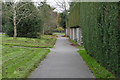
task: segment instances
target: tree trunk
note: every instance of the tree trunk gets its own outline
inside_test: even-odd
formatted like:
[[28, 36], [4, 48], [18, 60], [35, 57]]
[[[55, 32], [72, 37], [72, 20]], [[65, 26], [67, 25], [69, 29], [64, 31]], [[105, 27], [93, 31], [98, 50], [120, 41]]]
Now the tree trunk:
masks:
[[65, 0], [64, 0], [64, 4], [65, 12], [65, 22], [66, 26], [65, 31], [65, 35], [67, 36], [66, 30], [67, 28], [67, 13], [66, 4]]
[[45, 30], [43, 25], [43, 36], [45, 31]]
[[15, 4], [14, 2], [13, 9], [14, 11], [13, 18], [14, 30], [14, 38], [15, 40], [17, 35], [16, 24], [16, 13]]
[[14, 20], [14, 39], [16, 39], [17, 33], [16, 26], [16, 22]]

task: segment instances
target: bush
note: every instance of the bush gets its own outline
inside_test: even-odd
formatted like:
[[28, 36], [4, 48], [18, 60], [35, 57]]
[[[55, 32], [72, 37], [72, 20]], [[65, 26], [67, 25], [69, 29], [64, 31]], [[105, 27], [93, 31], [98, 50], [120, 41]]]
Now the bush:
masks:
[[24, 37], [35, 38], [39, 36], [40, 34], [38, 36], [38, 32], [39, 34], [42, 30], [41, 31], [42, 27], [42, 20], [37, 18], [38, 17], [34, 17], [34, 15], [30, 17], [29, 17], [26, 19], [22, 20], [18, 26], [17, 27], [17, 33], [18, 35], [16, 36], [20, 37]]
[[45, 35], [52, 35], [52, 31], [51, 30], [47, 30], [45, 33]]

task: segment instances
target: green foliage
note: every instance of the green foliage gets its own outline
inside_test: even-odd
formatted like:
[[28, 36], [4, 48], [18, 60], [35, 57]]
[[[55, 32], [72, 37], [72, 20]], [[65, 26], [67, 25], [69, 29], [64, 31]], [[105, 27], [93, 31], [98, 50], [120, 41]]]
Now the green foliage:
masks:
[[56, 28], [56, 21], [57, 13], [53, 12], [54, 8], [50, 7], [50, 5], [49, 5], [45, 2], [41, 2], [41, 5], [38, 7], [40, 16], [41, 16], [43, 23], [43, 30], [44, 34], [48, 35], [48, 34], [52, 35], [52, 31]]
[[[33, 5], [35, 4], [28, 2], [28, 4], [18, 10], [17, 13], [20, 14], [21, 13], [22, 14], [24, 10], [27, 10], [27, 14], [25, 15], [27, 15], [31, 14], [32, 15], [24, 19], [19, 23], [17, 27], [18, 37], [24, 37], [35, 38], [39, 36], [38, 32], [39, 33], [40, 33], [42, 28], [42, 20], [39, 14], [39, 12], [36, 7], [36, 6]], [[21, 3], [20, 4], [19, 2], [18, 7], [22, 5], [27, 4], [23, 2]], [[21, 17], [21, 16], [22, 15], [18, 16]]]
[[2, 49], [2, 78], [27, 78], [30, 74], [30, 72], [34, 70], [45, 57], [50, 51], [49, 49], [33, 48], [21, 48], [9, 46], [3, 46]]
[[[17, 23], [17, 36], [20, 37], [24, 37], [35, 38], [39, 36], [38, 33], [40, 33], [42, 28], [42, 23], [43, 25], [41, 17], [38, 10], [35, 5], [31, 2], [19, 2], [17, 5], [16, 10], [17, 11], [16, 15], [17, 13], [16, 18], [16, 23], [20, 22], [19, 23], [18, 25]], [[3, 3], [2, 7], [3, 5], [2, 13], [3, 11], [3, 18], [2, 16], [3, 20], [2, 22], [3, 28], [3, 30], [7, 35], [12, 37], [14, 33], [13, 19], [13, 14], [12, 3], [10, 2], [5, 2], [7, 3]], [[21, 18], [22, 20], [19, 22], [19, 21]], [[29, 17], [26, 17], [27, 16]]]
[[[11, 2], [2, 3], [2, 31], [8, 34], [8, 35], [12, 36], [14, 33], [13, 33], [13, 21], [10, 18], [12, 18], [12, 13], [13, 13], [12, 7], [11, 7], [12, 4]], [[11, 13], [9, 13], [9, 10]], [[9, 18], [8, 18], [9, 17]]]
[[71, 2], [70, 5], [69, 13], [71, 11], [73, 7], [76, 3], [77, 2]]
[[75, 26], [76, 27], [80, 25], [80, 4], [78, 3], [72, 3], [75, 4], [71, 6], [69, 17], [68, 24], [69, 27], [71, 27]]
[[83, 40], [84, 46], [88, 54], [96, 59], [97, 61], [98, 62], [105, 67], [110, 71], [120, 77], [120, 53], [120, 31], [118, 23], [118, 19], [120, 15], [118, 15], [118, 11], [120, 10], [117, 2], [102, 2], [104, 3], [96, 2], [98, 3], [90, 2], [83, 3], [85, 2], [81, 3], [76, 3], [72, 8], [71, 12], [69, 16], [69, 27], [72, 27], [78, 25], [81, 27], [82, 27]]
[[63, 32], [64, 30], [62, 27], [58, 27], [57, 29], [59, 32]]
[[61, 27], [65, 28], [66, 26], [66, 14], [64, 13], [60, 13], [61, 20], [59, 24], [60, 24]]
[[41, 6], [38, 7], [39, 11], [40, 9], [40, 14], [43, 19], [44, 23], [45, 22], [49, 19], [47, 18], [50, 18], [50, 15], [49, 17], [51, 9], [50, 5], [49, 5], [45, 2], [41, 2]]

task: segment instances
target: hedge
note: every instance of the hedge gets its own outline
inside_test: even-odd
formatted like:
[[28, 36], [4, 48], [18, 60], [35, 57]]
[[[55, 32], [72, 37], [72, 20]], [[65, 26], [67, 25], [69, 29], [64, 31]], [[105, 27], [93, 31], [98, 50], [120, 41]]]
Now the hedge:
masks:
[[81, 27], [82, 28], [83, 42], [85, 48], [88, 54], [93, 57], [102, 65], [107, 69], [113, 73], [116, 74], [117, 77], [120, 77], [120, 4], [116, 2], [84, 2], [80, 3], [75, 3], [71, 10], [69, 15], [69, 19], [68, 24], [69, 22], [69, 27], [75, 27], [77, 25]]
[[[80, 4], [78, 3], [74, 3], [74, 4], [71, 10], [69, 15], [68, 26], [71, 27], [75, 26], [79, 26], [80, 22], [80, 17], [79, 19], [80, 15], [79, 16], [80, 12]], [[76, 5], [75, 6], [75, 4], [76, 4]]]

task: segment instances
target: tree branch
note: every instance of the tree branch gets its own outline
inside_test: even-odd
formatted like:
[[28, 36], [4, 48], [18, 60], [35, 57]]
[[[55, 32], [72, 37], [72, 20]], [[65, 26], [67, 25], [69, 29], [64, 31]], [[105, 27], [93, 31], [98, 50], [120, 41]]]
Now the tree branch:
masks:
[[54, 0], [56, 3], [58, 7], [59, 5], [59, 7], [64, 9], [64, 4], [62, 3], [58, 0], [56, 0], [58, 1]]
[[[18, 16], [23, 15], [25, 14], [30, 11], [27, 9], [25, 9], [23, 13], [20, 14], [20, 13], [15, 16]], [[26, 12], [26, 13], [25, 13], [25, 12]]]
[[17, 8], [17, 10], [18, 10], [24, 6], [28, 4], [29, 3], [26, 3], [22, 5]]
[[18, 25], [22, 19], [24, 19], [32, 15], [32, 13], [24, 17], [21, 17], [18, 21], [16, 25]]
[[9, 17], [8, 18], [8, 19], [13, 20], [13, 18]]

